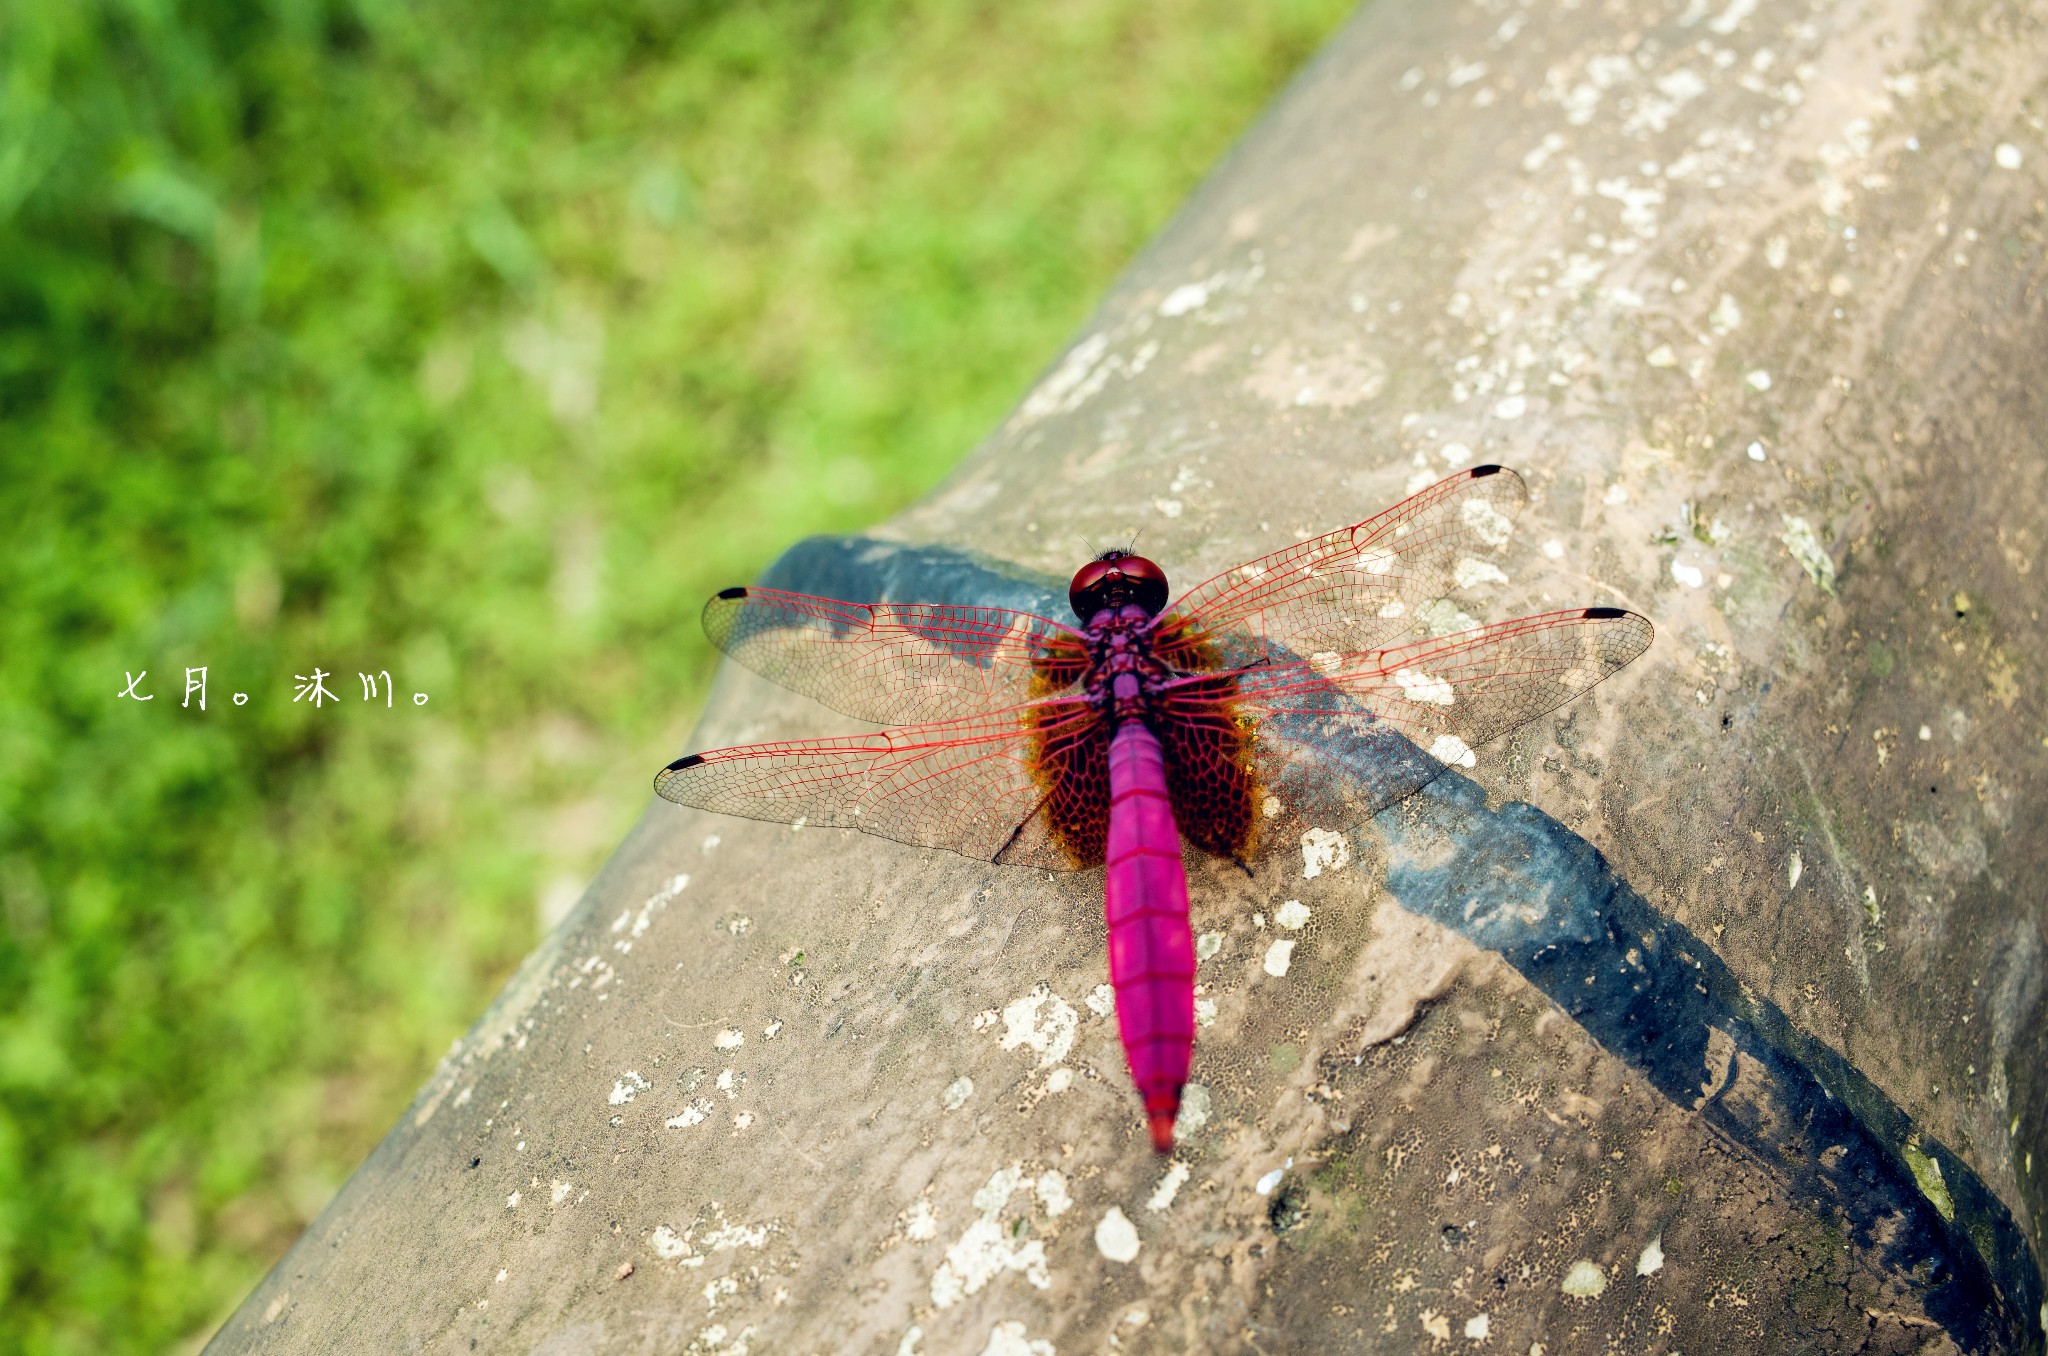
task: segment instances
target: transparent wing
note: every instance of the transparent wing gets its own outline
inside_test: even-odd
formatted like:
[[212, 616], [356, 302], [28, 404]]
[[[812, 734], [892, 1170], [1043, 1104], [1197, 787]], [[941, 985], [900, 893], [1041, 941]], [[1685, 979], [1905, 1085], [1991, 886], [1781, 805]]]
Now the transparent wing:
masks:
[[1475, 748], [1572, 700], [1644, 653], [1655, 634], [1649, 620], [1618, 608], [1590, 608], [1534, 616], [1392, 648], [1192, 677], [1174, 684], [1159, 705], [1165, 719], [1197, 718], [1227, 706], [1251, 732], [1248, 766], [1265, 819], [1284, 814], [1318, 828], [1344, 829], [1419, 790], [1452, 765], [1472, 765]]
[[705, 606], [702, 625], [713, 642], [745, 667], [846, 714], [880, 724], [908, 724], [1006, 708], [1063, 691], [1079, 679], [1088, 662], [1085, 648], [1073, 630], [1043, 617], [996, 607], [923, 604], [855, 603], [759, 588], [734, 588], [720, 593]]
[[767, 821], [855, 829], [917, 846], [946, 849], [977, 859], [1063, 870], [1085, 865], [1055, 841], [1046, 810], [1069, 752], [1099, 744], [1100, 715], [1083, 700], [1030, 703], [994, 713], [854, 736], [732, 747], [683, 757], [662, 771], [654, 780], [657, 794], [679, 804]]
[[1166, 610], [1159, 625], [1157, 650], [1171, 665], [1188, 670], [1231, 668], [1321, 654], [1349, 654], [1374, 649], [1431, 620], [1433, 610], [1454, 619], [1459, 610], [1438, 602], [1455, 589], [1502, 578], [1492, 559], [1506, 542], [1529, 494], [1519, 474], [1498, 466], [1481, 466], [1453, 475], [1368, 520], [1274, 552], [1196, 586]]

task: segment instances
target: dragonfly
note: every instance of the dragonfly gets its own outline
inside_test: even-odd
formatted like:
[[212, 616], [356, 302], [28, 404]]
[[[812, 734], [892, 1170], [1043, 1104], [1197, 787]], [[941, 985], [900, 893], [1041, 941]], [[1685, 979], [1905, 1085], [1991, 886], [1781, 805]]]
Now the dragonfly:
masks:
[[1564, 705], [1644, 653], [1654, 634], [1648, 619], [1619, 607], [1580, 607], [1481, 626], [1452, 597], [1506, 577], [1495, 563], [1529, 494], [1520, 475], [1486, 464], [1450, 476], [1372, 518], [1277, 550], [1204, 581], [1174, 600], [1163, 568], [1130, 550], [1108, 550], [1081, 566], [1069, 584], [1072, 624], [1005, 607], [837, 600], [757, 587], [726, 588], [707, 603], [702, 622], [711, 640], [740, 665], [881, 731], [716, 749], [680, 757], [656, 776], [657, 794], [684, 806], [774, 822], [845, 828], [994, 863], [1052, 871], [1104, 869], [1106, 951], [1119, 1034], [1154, 1149], [1169, 1154], [1195, 1042], [1195, 953], [1184, 850], [1244, 864], [1283, 845], [1350, 830], [1457, 766], [1473, 766], [1476, 748]]

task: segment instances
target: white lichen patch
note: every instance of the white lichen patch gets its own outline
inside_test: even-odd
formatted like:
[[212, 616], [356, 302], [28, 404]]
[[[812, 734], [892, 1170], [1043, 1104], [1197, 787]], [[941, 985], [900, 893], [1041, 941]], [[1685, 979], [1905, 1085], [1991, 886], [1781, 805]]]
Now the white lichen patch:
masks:
[[1183, 1088], [1181, 1108], [1174, 1127], [1175, 1143], [1184, 1143], [1209, 1122], [1212, 1112], [1212, 1099], [1208, 1088], [1203, 1084], [1191, 1082]]
[[1994, 163], [2000, 168], [2007, 170], [2018, 170], [2023, 165], [2023, 157], [2021, 151], [2014, 143], [1999, 143], [1994, 152]]
[[1056, 413], [1074, 410], [1106, 383], [1110, 370], [1097, 366], [1108, 351], [1109, 341], [1106, 335], [1098, 333], [1090, 336], [1072, 348], [1059, 365], [1027, 398], [1020, 409], [1020, 422], [1036, 421]]
[[1048, 1169], [1037, 1178], [1034, 1184], [1036, 1194], [1048, 1218], [1056, 1218], [1070, 1208], [1073, 1204], [1065, 1176], [1056, 1169]]
[[743, 1032], [736, 1027], [729, 1027], [718, 1032], [713, 1039], [714, 1048], [724, 1052], [742, 1048], [745, 1039]]
[[1147, 1200], [1146, 1207], [1149, 1212], [1159, 1213], [1168, 1210], [1174, 1202], [1181, 1187], [1190, 1177], [1190, 1169], [1185, 1162], [1175, 1161], [1169, 1165]]
[[1811, 523], [1802, 516], [1781, 515], [1784, 529], [1781, 540], [1792, 557], [1824, 592], [1833, 595], [1836, 575], [1834, 563]]
[[943, 1092], [941, 1098], [942, 1109], [948, 1112], [954, 1111], [965, 1105], [974, 1092], [974, 1084], [970, 1077], [962, 1075], [949, 1084]]
[[1040, 1339], [1030, 1339], [1025, 1324], [1017, 1320], [1005, 1320], [996, 1324], [979, 1356], [1056, 1356], [1055, 1346], [1049, 1341]]
[[971, 1203], [978, 1213], [992, 1216], [1002, 1210], [1023, 1180], [1022, 1166], [1012, 1165], [1005, 1168], [997, 1170], [983, 1186], [979, 1188], [971, 1199]]
[[1115, 997], [1113, 988], [1105, 983], [1095, 987], [1084, 999], [1085, 1006], [1099, 1018], [1106, 1018], [1113, 1014], [1115, 1007]]
[[729, 1222], [716, 1204], [711, 1207], [712, 1227], [699, 1238], [697, 1225], [678, 1233], [670, 1224], [657, 1225], [649, 1235], [649, 1244], [659, 1259], [690, 1268], [701, 1267], [710, 1254], [741, 1249], [760, 1249], [778, 1226], [774, 1224], [752, 1225]]
[[1262, 963], [1262, 968], [1267, 975], [1278, 978], [1286, 975], [1290, 968], [1292, 955], [1297, 943], [1294, 938], [1274, 940], [1268, 948]]
[[1157, 308], [1157, 314], [1167, 318], [1176, 318], [1198, 310], [1208, 302], [1211, 286], [1206, 282], [1193, 282], [1178, 286], [1162, 300]]
[[743, 1326], [736, 1332], [723, 1323], [711, 1323], [701, 1329], [687, 1349], [690, 1353], [705, 1352], [718, 1352], [725, 1356], [752, 1356], [752, 1341], [756, 1335], [756, 1329], [751, 1325]]
[[646, 1090], [652, 1085], [636, 1071], [628, 1070], [616, 1081], [608, 1097], [609, 1104], [615, 1106], [627, 1104], [633, 1101], [638, 1092]]
[[567, 987], [572, 990], [582, 987], [587, 982], [593, 993], [605, 989], [616, 977], [617, 973], [613, 966], [599, 955], [593, 954], [576, 965], [574, 974], [570, 977]]
[[1804, 865], [1801, 853], [1794, 851], [1789, 854], [1787, 865], [1788, 889], [1796, 889], [1803, 874]]
[[1946, 1186], [1940, 1163], [1923, 1150], [1918, 1134], [1908, 1138], [1901, 1149], [1917, 1185], [1944, 1220], [1954, 1220], [1956, 1207]]
[[1425, 625], [1431, 636], [1439, 637], [1471, 630], [1478, 625], [1477, 620], [1447, 599], [1440, 598], [1424, 604], [1415, 610], [1415, 617]]
[[1580, 1259], [1573, 1262], [1560, 1281], [1560, 1288], [1563, 1293], [1576, 1297], [1587, 1298], [1598, 1297], [1607, 1287], [1607, 1278], [1599, 1266], [1588, 1259]]
[[650, 928], [654, 915], [662, 910], [687, 887], [690, 877], [686, 874], [675, 874], [658, 891], [647, 899], [637, 911], [629, 910], [621, 914], [610, 927], [613, 934], [626, 934], [626, 942], [618, 948], [622, 951], [631, 951], [630, 942], [641, 937]]
[[1344, 834], [1325, 829], [1309, 828], [1301, 836], [1301, 848], [1304, 865], [1303, 872], [1304, 879], [1312, 879], [1328, 871], [1333, 872], [1345, 869], [1351, 858], [1348, 840]]
[[1281, 1166], [1264, 1174], [1254, 1183], [1253, 1190], [1261, 1197], [1269, 1196], [1279, 1185], [1284, 1178], [1287, 1171], [1292, 1168], [1294, 1160], [1290, 1155]]
[[1048, 1067], [1063, 1061], [1072, 1048], [1078, 1023], [1078, 1014], [1074, 1008], [1041, 983], [1030, 993], [1006, 1006], [1001, 1013], [1005, 1031], [999, 1042], [1003, 1050], [1027, 1048], [1038, 1053], [1041, 1067]]
[[729, 1223], [720, 1212], [715, 1212], [717, 1225], [706, 1234], [700, 1245], [701, 1250], [708, 1252], [724, 1251], [745, 1248], [759, 1249], [764, 1246], [773, 1225], [750, 1225]]
[[1665, 1258], [1661, 1245], [1661, 1233], [1644, 1247], [1638, 1257], [1636, 1273], [1639, 1277], [1647, 1277], [1653, 1275], [1662, 1268]]
[[947, 1309], [1006, 1273], [1020, 1273], [1035, 1289], [1050, 1289], [1051, 1281], [1043, 1240], [1027, 1236], [1028, 1230], [1006, 1222], [1002, 1214], [1024, 1179], [1022, 1168], [1014, 1165], [996, 1171], [971, 1199], [978, 1216], [946, 1251], [945, 1257], [933, 1275], [929, 1289], [933, 1304]]
[[1464, 1336], [1469, 1340], [1481, 1342], [1488, 1340], [1490, 1332], [1490, 1319], [1487, 1313], [1481, 1312], [1468, 1319], [1464, 1326]]
[[684, 1129], [704, 1122], [713, 1111], [713, 1104], [706, 1099], [696, 1099], [686, 1105], [681, 1113], [664, 1121], [665, 1128]]
[[1464, 526], [1487, 545], [1496, 547], [1505, 544], [1512, 532], [1514, 523], [1484, 498], [1467, 498], [1460, 506], [1460, 517]]
[[1455, 694], [1449, 682], [1443, 678], [1415, 670], [1403, 668], [1395, 672], [1394, 679], [1408, 700], [1416, 703], [1449, 707], [1455, 704]]
[[1670, 563], [1670, 572], [1674, 580], [1685, 587], [1697, 589], [1703, 586], [1705, 582], [1704, 573], [1699, 567], [1685, 563], [1675, 558]]
[[1287, 900], [1274, 913], [1274, 920], [1278, 925], [1291, 931], [1298, 931], [1305, 927], [1312, 917], [1312, 911], [1299, 900]]
[[1221, 951], [1223, 943], [1223, 935], [1219, 932], [1212, 931], [1203, 933], [1196, 940], [1195, 953], [1198, 964], [1214, 957]]
[[1451, 734], [1439, 735], [1432, 743], [1429, 752], [1432, 757], [1445, 764], [1470, 768], [1476, 765], [1476, 753], [1458, 736]]
[[1467, 557], [1457, 561], [1453, 569], [1454, 580], [1458, 588], [1469, 589], [1482, 584], [1507, 584], [1510, 578], [1494, 564]]
[[1134, 1225], [1119, 1206], [1112, 1205], [1098, 1223], [1094, 1232], [1094, 1238], [1098, 1251], [1107, 1259], [1121, 1263], [1133, 1262], [1140, 1250], [1140, 1241]]
[[1725, 335], [1742, 325], [1744, 317], [1740, 306], [1732, 295], [1724, 293], [1709, 317], [1710, 326], [1717, 335]]
[[929, 1202], [921, 1198], [913, 1204], [904, 1217], [904, 1233], [906, 1238], [914, 1242], [929, 1241], [937, 1236], [937, 1219]]

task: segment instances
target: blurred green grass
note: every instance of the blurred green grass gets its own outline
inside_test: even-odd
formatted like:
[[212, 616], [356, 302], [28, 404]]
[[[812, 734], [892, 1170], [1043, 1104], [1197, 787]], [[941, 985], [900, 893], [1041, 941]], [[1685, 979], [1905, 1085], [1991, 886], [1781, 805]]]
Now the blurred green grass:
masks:
[[[882, 0], [747, 5], [686, 0], [422, 0], [22, 0], [0, 9], [0, 1231], [0, 1349], [42, 1353], [154, 1351], [203, 1337], [323, 1204], [502, 980], [646, 802], [648, 774], [681, 743], [709, 670], [697, 602], [808, 532], [858, 528], [923, 492], [1001, 416], [1110, 279], [1347, 9], [1343, 0], [1065, 0], [1026, 6]], [[342, 703], [319, 710], [292, 701], [293, 676], [321, 666]], [[357, 671], [390, 671], [401, 709], [362, 703]], [[185, 667], [208, 667], [207, 712], [180, 705]], [[129, 672], [146, 669], [152, 703], [116, 700]]]

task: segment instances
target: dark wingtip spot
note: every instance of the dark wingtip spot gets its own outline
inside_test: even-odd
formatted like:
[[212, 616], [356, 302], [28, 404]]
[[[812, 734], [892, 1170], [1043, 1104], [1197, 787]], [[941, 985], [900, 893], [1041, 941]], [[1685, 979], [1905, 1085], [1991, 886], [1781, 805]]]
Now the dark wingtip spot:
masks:
[[1494, 475], [1503, 472], [1506, 468], [1495, 464], [1489, 464], [1470, 468], [1469, 476], [1476, 478]]
[[747, 592], [745, 587], [734, 586], [720, 591], [716, 596], [719, 600], [730, 600], [744, 598]]
[[703, 756], [698, 754], [690, 754], [673, 762], [664, 770], [671, 772], [688, 769], [704, 762]]
[[1605, 607], [1595, 607], [1584, 610], [1583, 617], [1587, 619], [1616, 619], [1629, 615], [1624, 609]]

